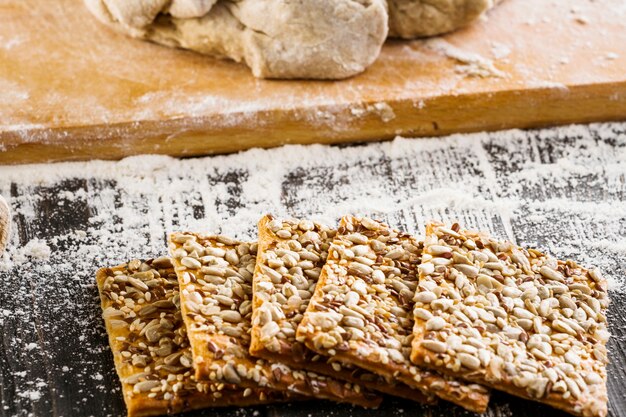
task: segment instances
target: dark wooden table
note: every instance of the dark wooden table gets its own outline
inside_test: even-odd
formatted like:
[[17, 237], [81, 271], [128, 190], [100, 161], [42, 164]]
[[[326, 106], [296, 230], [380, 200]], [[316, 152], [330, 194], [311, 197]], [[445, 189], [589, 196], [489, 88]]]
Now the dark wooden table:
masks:
[[[123, 416], [125, 411], [101, 319], [94, 274], [97, 267], [117, 264], [134, 257], [150, 257], [165, 253], [165, 233], [176, 229], [197, 228], [213, 231], [238, 232], [239, 237], [254, 237], [254, 223], [249, 220], [270, 211], [281, 215], [337, 217], [347, 210], [374, 215], [417, 234], [429, 218], [456, 221], [550, 251], [554, 255], [600, 265], [605, 275], [623, 279], [626, 268], [626, 124], [525, 132], [485, 134], [453, 139], [421, 140], [323, 150], [300, 148], [176, 162], [162, 159], [158, 170], [145, 170], [139, 161], [55, 166], [59, 175], [41, 182], [41, 172], [49, 167], [0, 167], [0, 192], [11, 201], [14, 210], [11, 265], [4, 262], [0, 277], [0, 416]], [[405, 401], [387, 399], [379, 411], [369, 411], [320, 401], [256, 408], [198, 412], [191, 415], [248, 416], [467, 416], [471, 414], [451, 405], [424, 407]], [[611, 290], [609, 392], [611, 417], [626, 416], [626, 293]], [[487, 415], [530, 417], [564, 414], [540, 405], [495, 392]], [[32, 252], [19, 249], [35, 238], [44, 239], [52, 251], [49, 259], [35, 260]], [[280, 174], [267, 173], [262, 166], [283, 165]], [[343, 162], [335, 160], [336, 155], [346, 156]], [[106, 174], [126, 170], [126, 175]]]

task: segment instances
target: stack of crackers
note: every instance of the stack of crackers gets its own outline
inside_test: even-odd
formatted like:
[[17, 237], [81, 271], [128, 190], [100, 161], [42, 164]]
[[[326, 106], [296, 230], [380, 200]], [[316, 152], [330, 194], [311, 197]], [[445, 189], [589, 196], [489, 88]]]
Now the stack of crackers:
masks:
[[225, 236], [175, 232], [169, 237], [170, 257], [129, 263], [99, 270], [97, 277], [107, 331], [129, 416], [161, 415], [208, 407], [239, 406], [320, 398], [370, 408], [379, 407], [383, 393], [427, 404], [448, 401], [479, 414], [487, 409], [491, 388], [556, 407], [578, 416], [601, 417], [607, 415], [606, 364], [608, 285], [597, 270], [587, 270], [570, 260], [562, 262], [533, 249], [526, 249], [483, 233], [435, 223], [427, 225], [426, 238], [417, 238], [373, 219], [345, 216], [337, 229], [307, 220], [280, 220], [268, 215], [259, 220], [257, 242], [243, 242]]

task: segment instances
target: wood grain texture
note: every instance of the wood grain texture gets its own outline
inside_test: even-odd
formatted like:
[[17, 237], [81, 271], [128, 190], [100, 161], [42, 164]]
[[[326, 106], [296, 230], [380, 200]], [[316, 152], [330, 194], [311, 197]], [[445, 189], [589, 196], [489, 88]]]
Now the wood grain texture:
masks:
[[[78, 0], [0, 0], [0, 164], [99, 158], [110, 159], [141, 153], [157, 153], [181, 156], [231, 152], [252, 147], [269, 147], [287, 143], [334, 143], [389, 139], [396, 135], [424, 136], [515, 127], [528, 127], [626, 118], [626, 12], [622, 0], [508, 0], [489, 13], [487, 18], [462, 31], [443, 37], [445, 53], [440, 41], [389, 41], [378, 61], [362, 75], [340, 82], [268, 81], [254, 79], [245, 66], [129, 39], [98, 24]], [[491, 60], [503, 77], [475, 77], [467, 74], [468, 66], [457, 59], [471, 56]]]
[[[245, 239], [254, 237], [256, 220], [265, 212], [302, 217], [325, 215], [335, 220], [349, 210], [380, 218], [413, 233], [423, 233], [426, 220], [457, 221], [549, 251], [556, 255], [599, 265], [607, 276], [626, 276], [626, 252], [621, 245], [626, 239], [626, 167], [626, 124], [601, 127], [502, 133], [456, 138], [410, 141], [341, 148], [297, 148], [213, 158], [157, 161], [156, 169], [149, 171], [141, 160], [55, 165], [60, 177], [42, 181], [33, 178], [42, 167], [0, 167], [0, 193], [10, 197], [13, 208], [12, 248], [18, 248], [35, 238], [44, 239], [52, 250], [50, 259], [39, 263], [31, 259], [0, 270], [0, 416], [124, 416], [124, 408], [102, 320], [94, 278], [97, 267], [114, 265], [134, 257], [158, 256], [166, 252], [166, 232], [187, 229], [223, 232]], [[319, 401], [258, 408], [199, 412], [191, 415], [298, 417], [400, 417], [420, 415], [431, 417], [466, 417], [472, 414], [447, 404], [427, 408], [405, 401], [388, 399], [377, 412]], [[626, 311], [626, 293], [611, 291], [608, 386], [610, 417], [626, 416]], [[487, 417], [566, 416], [545, 406], [495, 392]], [[265, 160], [283, 164], [285, 170], [271, 183], [256, 163]], [[260, 186], [262, 193], [250, 192]]]

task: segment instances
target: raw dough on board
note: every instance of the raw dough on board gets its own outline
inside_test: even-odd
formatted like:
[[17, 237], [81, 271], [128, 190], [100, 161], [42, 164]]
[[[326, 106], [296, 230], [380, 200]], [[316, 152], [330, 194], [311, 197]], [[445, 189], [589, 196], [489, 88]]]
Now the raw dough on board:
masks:
[[172, 0], [169, 6], [168, 12], [171, 16], [182, 19], [187, 18], [201, 17], [208, 13], [217, 0]]
[[388, 0], [389, 12], [389, 36], [409, 39], [419, 37], [433, 36], [453, 31], [467, 25], [475, 20], [483, 13], [501, 0]]
[[102, 22], [125, 34], [173, 47], [179, 47], [218, 57], [228, 58], [248, 64], [255, 76], [263, 78], [291, 78], [342, 79], [362, 72], [377, 58], [388, 33], [388, 17], [385, 0], [218, 0], [93, 0], [85, 0], [87, 7]]

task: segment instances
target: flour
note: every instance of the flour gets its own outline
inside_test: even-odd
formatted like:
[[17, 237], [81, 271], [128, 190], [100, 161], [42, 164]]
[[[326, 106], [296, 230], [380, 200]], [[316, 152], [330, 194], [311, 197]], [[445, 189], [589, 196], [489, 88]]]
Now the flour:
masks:
[[10, 50], [21, 45], [24, 41], [24, 38], [21, 36], [16, 36], [8, 38], [5, 38], [0, 36], [0, 48], [7, 50]]
[[470, 76], [487, 77], [507, 77], [506, 73], [498, 69], [491, 60], [487, 59], [479, 54], [461, 49], [453, 45], [441, 38], [433, 38], [424, 43], [427, 48], [437, 51], [452, 59], [457, 60], [460, 64], [455, 68], [456, 72]]
[[383, 122], [386, 123], [392, 120], [396, 117], [395, 113], [393, 109], [388, 103], [384, 102], [379, 102], [370, 105], [364, 106], [355, 106], [350, 109], [350, 113], [354, 116], [359, 117], [363, 117], [368, 114], [372, 113], [378, 115]]
[[28, 391], [23, 391], [19, 393], [18, 392], [18, 396], [25, 398], [26, 398], [32, 401], [36, 401], [40, 399], [41, 397], [41, 392], [33, 390], [26, 390]]
[[12, 248], [10, 244], [6, 251], [4, 254], [0, 254], [0, 271], [6, 270], [32, 262], [41, 262], [49, 259], [51, 252], [50, 248], [45, 241], [36, 238], [31, 240], [23, 246], [19, 248]]
[[[332, 192], [314, 188], [300, 189], [299, 201], [311, 200], [309, 211], [299, 210], [299, 214], [332, 222], [345, 213], [364, 211], [388, 215], [416, 207], [435, 210], [443, 207], [487, 212], [513, 213], [522, 207], [555, 210], [563, 208], [579, 217], [592, 213], [607, 219], [617, 219], [626, 216], [626, 207], [611, 203], [579, 201], [554, 196], [550, 199], [526, 201], [521, 197], [530, 188], [579, 186], [579, 180], [603, 172], [609, 184], [587, 184], [597, 188], [620, 189], [626, 155], [624, 148], [618, 148], [624, 158], [609, 157], [615, 149], [597, 144], [586, 127], [568, 127], [549, 131], [549, 136], [583, 135], [582, 142], [595, 142], [593, 147], [580, 144], [548, 163], [536, 157], [525, 161], [503, 179], [493, 178], [491, 186], [501, 186], [498, 182], [506, 181], [507, 187], [502, 196], [476, 194], [486, 180], [479, 178], [459, 178], [459, 183], [431, 184], [422, 192], [414, 194], [403, 188], [393, 195], [384, 191], [389, 185], [379, 177], [362, 177], [356, 166], [391, 157], [391, 162], [414, 158], [417, 162], [427, 155], [442, 152], [474, 153], [478, 144], [499, 143], [516, 156], [515, 140], [525, 136], [520, 131], [512, 131], [489, 134], [457, 135], [444, 139], [396, 140], [392, 142], [344, 149], [319, 145], [305, 146], [289, 146], [272, 150], [255, 149], [234, 155], [182, 160], [161, 156], [130, 157], [118, 162], [94, 162], [0, 168], [0, 191], [13, 181], [24, 187], [35, 186], [43, 187], [78, 178], [112, 182], [121, 193], [122, 206], [117, 208], [112, 190], [84, 189], [57, 191], [58, 204], [80, 203], [92, 206], [94, 213], [84, 230], [53, 236], [50, 243], [55, 246], [72, 241], [81, 261], [92, 263], [88, 253], [107, 251], [121, 254], [117, 259], [121, 262], [129, 256], [128, 247], [134, 256], [142, 256], [141, 248], [148, 244], [150, 254], [164, 252], [161, 239], [168, 233], [180, 227], [197, 230], [221, 231], [245, 238], [253, 237], [254, 225], [262, 213], [270, 211], [280, 215], [288, 214], [282, 183], [296, 170], [328, 172], [329, 177], [345, 176], [346, 185]], [[1, 266], [5, 269], [50, 258], [51, 249], [45, 241], [34, 239], [7, 254]], [[22, 195], [16, 211], [28, 219], [36, 216], [33, 206], [37, 195]], [[586, 244], [593, 248], [613, 250], [623, 254], [626, 250], [617, 240], [596, 239]], [[598, 125], [593, 132], [594, 136], [613, 129], [611, 125]], [[228, 199], [239, 200], [237, 209], [228, 210]], [[437, 164], [456, 165], [450, 161], [438, 160]], [[203, 213], [200, 217], [192, 215], [194, 211]], [[417, 183], [427, 179], [416, 177]], [[237, 196], [229, 196], [237, 189]], [[224, 174], [230, 178], [224, 183]], [[118, 244], [115, 239], [127, 242]]]
[[[257, 219], [269, 212], [281, 217], [306, 217], [332, 224], [346, 213], [374, 216], [419, 236], [430, 219], [455, 222], [546, 251], [560, 258], [571, 258], [588, 266], [597, 266], [609, 280], [611, 296], [621, 300], [626, 290], [626, 124], [598, 124], [523, 132], [518, 130], [423, 139], [403, 139], [357, 146], [293, 145], [269, 150], [255, 149], [231, 155], [186, 159], [152, 155], [131, 157], [123, 160], [0, 167], [0, 193], [9, 198], [14, 222], [8, 251], [0, 262], [0, 327], [19, 328], [20, 334], [6, 347], [17, 363], [12, 371], [25, 373], [16, 383], [19, 394], [1, 405], [24, 409], [34, 401], [47, 407], [52, 403], [51, 393], [36, 386], [41, 368], [57, 379], [71, 377], [77, 386], [91, 387], [80, 392], [64, 392], [77, 406], [110, 396], [115, 378], [101, 320], [94, 279], [96, 268], [118, 264], [135, 257], [152, 257], [167, 254], [166, 235], [175, 230], [189, 230], [228, 234], [241, 239], [255, 239]], [[106, 414], [121, 414], [115, 402], [106, 402]], [[41, 358], [44, 354], [54, 356], [47, 362]]]
[[506, 58], [512, 53], [511, 49], [508, 45], [497, 42], [491, 42], [490, 47], [491, 45], [491, 52], [495, 59], [501, 60]]
[[4, 79], [0, 78], [0, 91], [4, 92], [0, 97], [0, 105], [7, 106], [14, 103], [24, 102], [30, 98], [30, 93], [20, 84]]

